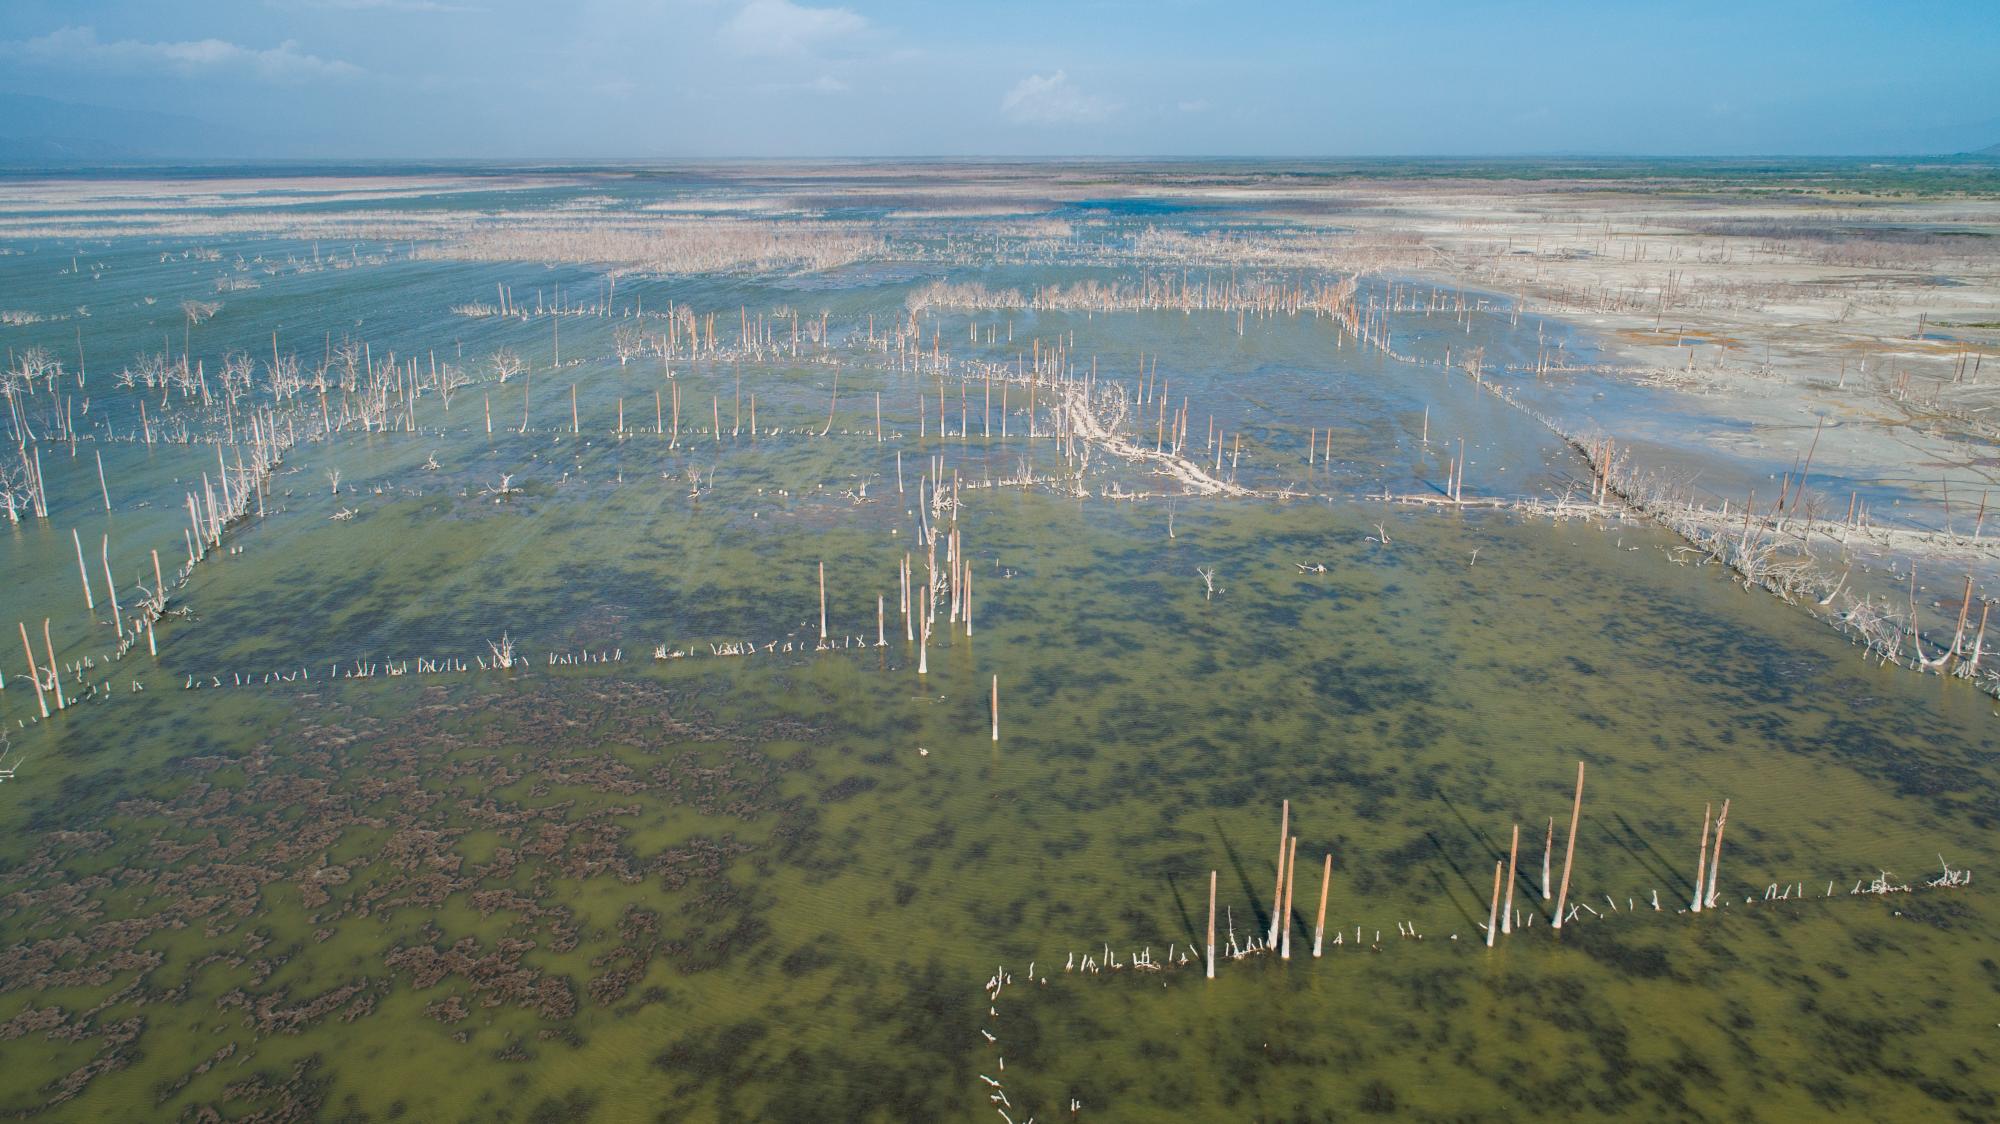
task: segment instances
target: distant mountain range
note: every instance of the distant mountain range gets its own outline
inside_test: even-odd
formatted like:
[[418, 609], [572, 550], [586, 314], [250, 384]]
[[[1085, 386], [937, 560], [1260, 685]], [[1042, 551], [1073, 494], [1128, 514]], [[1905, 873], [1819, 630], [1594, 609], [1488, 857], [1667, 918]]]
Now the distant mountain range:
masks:
[[103, 107], [22, 94], [0, 93], [0, 164], [63, 164], [143, 161], [177, 157], [253, 155], [241, 137], [200, 119], [176, 114]]

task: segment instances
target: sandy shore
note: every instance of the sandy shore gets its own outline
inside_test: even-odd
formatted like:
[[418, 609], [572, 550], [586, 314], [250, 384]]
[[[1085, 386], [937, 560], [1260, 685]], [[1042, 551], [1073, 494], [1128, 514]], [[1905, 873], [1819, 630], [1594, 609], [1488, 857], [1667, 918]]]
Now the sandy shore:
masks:
[[1338, 214], [1364, 251], [1368, 240], [1428, 261], [1411, 271], [1444, 282], [1518, 297], [1526, 308], [1591, 330], [1617, 359], [1612, 375], [1689, 401], [1676, 404], [1677, 424], [1706, 415], [1720, 424], [1689, 437], [1719, 457], [1793, 465], [1819, 430], [1813, 466], [1822, 477], [1873, 483], [1921, 501], [1898, 514], [1911, 530], [1943, 529], [1948, 501], [1967, 520], [1981, 493], [2000, 480], [2000, 226], [2000, 199], [1898, 200], [1805, 196], [1777, 200], [1679, 191], [1664, 183], [1610, 191], [1569, 181], [1445, 186], [1424, 182], [1390, 194], [1374, 186]]

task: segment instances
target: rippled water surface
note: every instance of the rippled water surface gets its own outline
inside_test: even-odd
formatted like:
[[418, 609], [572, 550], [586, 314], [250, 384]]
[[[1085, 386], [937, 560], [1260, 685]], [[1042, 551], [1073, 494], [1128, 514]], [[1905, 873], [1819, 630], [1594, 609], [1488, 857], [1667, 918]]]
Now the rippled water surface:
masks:
[[[617, 316], [564, 318], [558, 371], [548, 321], [452, 316], [494, 287], [595, 292], [592, 270], [416, 261], [380, 246], [372, 265], [268, 278], [192, 329], [177, 308], [221, 267], [161, 257], [180, 245], [128, 237], [82, 248], [104, 279], [63, 272], [74, 247], [23, 240], [0, 263], [1, 303], [90, 314], [0, 329], [12, 349], [86, 347], [91, 415], [128, 434], [142, 397], [112, 377], [142, 351], [298, 350], [312, 364], [341, 342], [474, 367], [503, 343], [531, 359], [532, 373], [417, 401], [418, 432], [343, 433], [294, 447], [253, 517], [195, 570], [146, 650], [109, 662], [109, 614], [82, 608], [72, 527], [96, 568], [103, 536], [121, 587], [183, 562], [184, 495], [216, 470], [214, 446], [39, 438], [51, 516], [4, 527], [6, 621], [41, 622], [98, 695], [42, 723], [20, 650], [0, 658], [11, 778], [0, 793], [0, 1112], [23, 1118], [708, 1119], [1420, 1118], [1993, 1119], [2000, 1111], [1993, 912], [1981, 888], [1925, 889], [1944, 863], [1985, 873], [1998, 857], [1993, 706], [1956, 685], [1875, 666], [1806, 614], [1678, 560], [1676, 539], [1646, 527], [1389, 504], [1371, 496], [1437, 493], [1463, 438], [1469, 496], [1547, 497], [1588, 473], [1536, 420], [1436, 365], [1447, 346], [1530, 364], [1553, 324], [1403, 315], [1404, 362], [1357, 350], [1322, 319], [1193, 312], [926, 314], [955, 356], [1001, 363], [1062, 340], [1075, 367], [1188, 400], [1194, 459], [1210, 461], [1208, 425], [1243, 442], [1234, 477], [1262, 496], [1170, 499], [1144, 466], [1093, 459], [1085, 499], [1019, 477], [1063, 472], [1056, 442], [1030, 438], [1018, 386], [983, 415], [983, 381], [938, 380], [857, 343], [931, 276], [1022, 286], [1118, 271], [978, 265], [839, 271], [834, 281], [626, 278], [616, 307], [826, 311], [842, 345], [753, 361], [616, 361]], [[917, 547], [919, 478], [934, 462], [959, 480], [975, 624], [969, 637], [941, 620], [922, 676], [898, 611], [898, 563]], [[1282, 800], [1299, 841], [1291, 956], [1178, 964], [1203, 939], [1213, 870], [1225, 942], [1267, 930]], [[1559, 877], [1578, 761], [1587, 772], [1569, 901], [1590, 908], [1557, 934], [1540, 872], [1552, 820]], [[1688, 914], [1705, 806], [1730, 800], [1717, 911]], [[1493, 871], [1519, 824], [1518, 931], [1484, 947]], [[1332, 855], [1324, 957], [1310, 955], [1324, 856]], [[683, 397], [679, 439], [653, 432], [655, 393]], [[477, 669], [503, 631], [525, 657], [513, 671]], [[468, 672], [388, 674], [386, 663], [473, 663]], [[831, 646], [820, 651], [817, 566], [824, 562]], [[1913, 894], [1850, 895], [1885, 870]], [[1108, 951], [1120, 971], [1064, 971]], [[226, 253], [311, 253], [261, 242]], [[1175, 222], [1171, 206], [1119, 218]]]

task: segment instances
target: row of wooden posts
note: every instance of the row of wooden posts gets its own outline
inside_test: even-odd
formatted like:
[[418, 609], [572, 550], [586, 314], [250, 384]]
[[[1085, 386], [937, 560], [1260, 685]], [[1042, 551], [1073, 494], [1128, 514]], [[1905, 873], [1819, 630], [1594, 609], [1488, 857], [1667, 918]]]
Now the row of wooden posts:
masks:
[[[1272, 915], [1263, 946], [1277, 950], [1280, 959], [1290, 960], [1299, 838], [1290, 832], [1288, 799], [1282, 803]], [[1712, 804], [1705, 807], [1690, 912], [1716, 907], [1723, 835], [1730, 803], [1725, 799], [1719, 817]], [[1507, 859], [1496, 860], [1485, 943], [1492, 948], [1499, 936], [1512, 933], [1513, 901], [1520, 854], [1520, 825], [1514, 824]], [[1584, 789], [1585, 765], [1579, 760], [1570, 824], [1566, 837], [1560, 883], [1555, 886], [1553, 928], [1560, 930], [1569, 916], [1568, 903]], [[1313, 927], [1313, 957], [1322, 956], [1326, 914], [1330, 893], [1333, 855], [1329, 852], [1323, 858], [1320, 894]], [[1211, 870], [1206, 940], [1206, 976], [1215, 977], [1217, 904], [1219, 871]], [[1543, 900], [1550, 899], [1555, 820], [1550, 818], [1545, 842], [1541, 884]], [[1715, 844], [1710, 848], [1711, 826]]]
[[[185, 494], [189, 525], [184, 531], [187, 559], [177, 572], [174, 589], [186, 584], [195, 566], [221, 544], [226, 529], [239, 521], [264, 514], [264, 498], [277, 467], [295, 442], [289, 424], [281, 429], [274, 411], [257, 411], [246, 415], [248, 442], [232, 441], [237, 462], [231, 467], [219, 442], [216, 447], [218, 467], [214, 481], [204, 471], [202, 489]], [[109, 557], [109, 534], [101, 536], [100, 555], [108, 603], [118, 641], [114, 657], [123, 657], [143, 636], [150, 655], [158, 656], [155, 624], [164, 616], [169, 595], [157, 548], [149, 551], [155, 584], [145, 595], [128, 615], [121, 601]], [[61, 684], [62, 667], [52, 643], [52, 621], [45, 617], [42, 631], [48, 660], [46, 675], [32, 646], [25, 621], [18, 622], [41, 719], [50, 718], [49, 695], [53, 695], [57, 712], [65, 709], [74, 701], [65, 697]], [[87, 611], [94, 620], [97, 611], [92, 582], [79, 530], [71, 529]], [[101, 494], [107, 512], [112, 508], [100, 453], [97, 460]]]

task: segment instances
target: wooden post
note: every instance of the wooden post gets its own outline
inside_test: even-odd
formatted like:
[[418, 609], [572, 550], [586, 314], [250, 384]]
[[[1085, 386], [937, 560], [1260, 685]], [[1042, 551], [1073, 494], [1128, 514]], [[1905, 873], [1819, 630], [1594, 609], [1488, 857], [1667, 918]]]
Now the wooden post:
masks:
[[1551, 857], [1553, 842], [1553, 819], [1551, 816], [1548, 820], [1547, 834], [1545, 839], [1544, 860], [1542, 865], [1541, 896], [1544, 901], [1549, 900], [1551, 893]]
[[1499, 927], [1499, 914], [1504, 864], [1496, 860], [1489, 915], [1489, 922], [1486, 933], [1486, 945], [1490, 948], [1494, 946]]
[[94, 618], [94, 598], [90, 587], [87, 569], [80, 541], [80, 533], [73, 527], [73, 537], [79, 565], [79, 570], [86, 598], [87, 608]]
[[1279, 920], [1279, 912], [1282, 908], [1285, 881], [1286, 849], [1289, 836], [1289, 799], [1283, 801], [1281, 813], [1281, 830], [1277, 861], [1277, 870], [1274, 892], [1273, 914], [1269, 928], [1266, 945], [1275, 944], [1278, 938]]
[[1724, 829], [1730, 802], [1726, 798], [1724, 804], [1717, 818], [1715, 826], [1715, 843], [1710, 858], [1710, 865], [1706, 888], [1706, 903], [1710, 908], [1714, 907], [1717, 891], [1717, 882]]
[[1701, 911], [1704, 899], [1704, 880], [1708, 863], [1708, 843], [1711, 820], [1712, 804], [1705, 804], [1703, 829], [1700, 842], [1691, 911], [1697, 913]]
[[820, 640], [824, 643], [828, 638], [824, 569], [824, 564], [822, 560], [818, 565], [819, 600], [820, 620]]
[[1516, 876], [1519, 841], [1519, 827], [1518, 823], [1513, 826], [1509, 860], [1508, 859], [1506, 900], [1501, 918], [1501, 933], [1506, 934], [1511, 933], [1511, 918]]
[[878, 594], [878, 636], [877, 647], [886, 646], [885, 627], [885, 597]]
[[1211, 979], [1215, 978], [1215, 927], [1218, 872], [1212, 869], [1211, 873], [1206, 948], [1206, 978]]
[[50, 621], [45, 617], [44, 626], [44, 639], [48, 653], [52, 679], [52, 685], [58, 711], [66, 709], [66, 704], [60, 683], [60, 666], [55, 654], [50, 633]]
[[117, 633], [122, 636], [122, 612], [116, 594], [114, 577], [108, 557], [108, 535], [104, 535], [101, 548], [102, 560], [106, 576], [108, 595], [114, 611], [114, 627]]
[[991, 717], [992, 725], [991, 740], [997, 744], [999, 736], [997, 674], [992, 676], [991, 701]]
[[1313, 958], [1320, 958], [1322, 953], [1324, 926], [1330, 888], [1331, 868], [1331, 855], [1329, 851], [1324, 858], [1322, 885], [1322, 891], [1317, 912], [1313, 949]]
[[1295, 890], [1296, 856], [1298, 840], [1295, 835], [1290, 841], [1287, 854], [1284, 899], [1284, 908], [1281, 917], [1281, 959], [1289, 960], [1292, 928], [1290, 923]]
[[[40, 715], [44, 720], [50, 716], [43, 687], [40, 682], [37, 664], [24, 622], [19, 622], [21, 637], [28, 660], [31, 680], [34, 684]], [[1211, 948], [1213, 937], [1213, 925], [1211, 908]]]
[[1553, 924], [1559, 930], [1562, 926], [1567, 893], [1571, 878], [1577, 833], [1580, 823], [1580, 811], [1584, 780], [1584, 762], [1579, 761], [1577, 785], [1573, 805], [1572, 821], [1566, 843], [1566, 855], [1562, 878], [1557, 899], [1556, 912]]
[[108, 488], [102, 463], [101, 450], [96, 450], [95, 454], [98, 474], [100, 479], [100, 485], [103, 496], [103, 501], [107, 512], [111, 510], [111, 502], [108, 495]]

